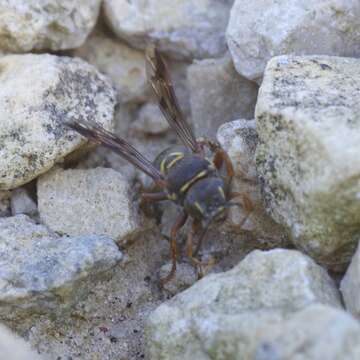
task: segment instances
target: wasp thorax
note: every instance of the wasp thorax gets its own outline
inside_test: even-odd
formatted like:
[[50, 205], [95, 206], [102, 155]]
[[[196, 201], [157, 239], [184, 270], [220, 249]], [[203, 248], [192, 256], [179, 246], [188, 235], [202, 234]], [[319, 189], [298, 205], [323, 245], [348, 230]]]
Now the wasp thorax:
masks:
[[227, 202], [224, 189], [225, 185], [222, 179], [218, 177], [207, 177], [196, 182], [187, 192], [184, 202], [184, 208], [191, 216], [197, 219], [202, 220], [206, 223], [216, 218], [222, 214], [226, 208], [226, 204]]

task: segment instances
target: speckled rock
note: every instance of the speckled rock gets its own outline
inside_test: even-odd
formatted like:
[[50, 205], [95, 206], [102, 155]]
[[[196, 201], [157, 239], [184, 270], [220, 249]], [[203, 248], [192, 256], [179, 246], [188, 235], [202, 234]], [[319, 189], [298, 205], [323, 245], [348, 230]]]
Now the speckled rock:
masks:
[[279, 249], [266, 252], [254, 251], [229, 272], [207, 276], [185, 291], [159, 306], [150, 316], [147, 328], [147, 335], [150, 359], [208, 359], [211, 353], [213, 359], [237, 359], [240, 352], [246, 360], [251, 358], [244, 356], [253, 346], [260, 336], [257, 330], [280, 322], [285, 317], [312, 304], [319, 303], [341, 308], [340, 298], [337, 289], [325, 270], [314, 263], [311, 259], [297, 251]]
[[[218, 130], [217, 135], [217, 139], [223, 148], [229, 155], [233, 165], [235, 174], [232, 182], [231, 191], [245, 194], [250, 200], [253, 206], [253, 210], [250, 213], [245, 210], [243, 206], [230, 208], [228, 219], [225, 223], [227, 231], [231, 233], [245, 232], [249, 233], [255, 246], [285, 246], [289, 244], [287, 233], [285, 229], [274, 221], [267, 213], [261, 192], [261, 188], [258, 180], [255, 161], [255, 152], [258, 140], [255, 120], [246, 120], [242, 119], [223, 124]], [[243, 204], [243, 199], [237, 196], [233, 201]]]
[[93, 67], [81, 60], [49, 55], [29, 55], [10, 55], [0, 58], [0, 180], [0, 189], [11, 189], [28, 182], [51, 168], [56, 162], [61, 161], [63, 157], [86, 142], [82, 137], [62, 127], [62, 121], [78, 119], [96, 120], [106, 128], [111, 129], [115, 100], [115, 92], [108, 80]]
[[129, 184], [120, 173], [108, 168], [98, 168], [85, 170], [75, 169], [63, 170], [59, 168], [52, 171], [39, 178], [38, 183], [38, 205], [41, 219], [49, 228], [59, 233], [74, 236], [93, 234], [106, 235], [118, 242], [125, 243], [141, 230], [137, 211], [131, 198]]
[[66, 0], [60, 2], [56, 0], [28, 0], [26, 1], [12, 0], [1, 1], [0, 8], [0, 49], [13, 52], [26, 52], [43, 49], [59, 50], [79, 47], [85, 40], [87, 36], [95, 25], [99, 11], [101, 0], [90, 0], [85, 2], [81, 0]]
[[358, 246], [357, 250], [352, 259], [350, 265], [347, 270], [341, 282], [340, 290], [341, 290], [346, 308], [349, 311], [358, 318], [360, 318], [360, 247]]
[[257, 148], [257, 168], [262, 181], [264, 195], [268, 210], [276, 221], [285, 225], [288, 229], [294, 244], [305, 251], [319, 262], [336, 270], [343, 270], [354, 252], [359, 239], [360, 229], [359, 213], [360, 209], [360, 164], [356, 159], [360, 149], [360, 106], [357, 99], [360, 94], [360, 61], [356, 59], [321, 56], [298, 57], [282, 56], [273, 59], [269, 62], [259, 94], [256, 110], [257, 129], [259, 137], [259, 144]]
[[38, 212], [37, 205], [35, 201], [31, 196], [26, 188], [22, 187], [18, 187], [20, 188], [14, 189], [11, 193], [11, 214], [14, 216], [20, 214], [25, 214], [31, 217], [36, 217]]
[[339, 0], [322, 0], [318, 1], [306, 0], [300, 2], [296, 0], [281, 0], [275, 2], [271, 0], [258, 0], [254, 1], [236, 0], [232, 9], [227, 31], [227, 43], [232, 54], [235, 66], [238, 72], [246, 78], [254, 80], [262, 77], [267, 61], [274, 56], [285, 54], [303, 55], [310, 54], [358, 57], [360, 53], [360, 48], [358, 40], [360, 33], [360, 5], [357, 1]]
[[192, 120], [194, 128], [198, 136], [205, 136], [214, 137], [219, 126], [229, 121], [241, 118], [246, 119], [253, 119], [258, 87], [256, 84], [240, 76], [234, 68], [231, 58], [227, 56], [220, 59], [208, 59], [196, 62], [188, 68], [188, 81], [189, 85]]
[[228, 22], [230, 10], [233, 0], [218, 1], [214, 0], [178, 0], [170, 2], [166, 0], [150, 0], [145, 3], [139, 0], [132, 1], [120, 0], [104, 0], [104, 12], [107, 20], [113, 31], [121, 38], [126, 39], [132, 46], [143, 48], [150, 42], [154, 42], [158, 45], [160, 50], [176, 58], [206, 58], [220, 56], [226, 52], [225, 30]]
[[126, 44], [118, 40], [114, 39], [100, 31], [97, 31], [91, 35], [83, 46], [75, 51], [74, 55], [81, 57], [87, 61], [109, 77], [115, 85], [118, 92], [118, 99], [121, 103], [133, 101], [140, 102], [145, 100], [149, 91], [145, 71], [145, 56], [143, 52], [133, 49]]
[[132, 124], [131, 128], [136, 131], [146, 134], [153, 135], [159, 135], [165, 133], [171, 128], [159, 108], [157, 104], [153, 103], [145, 103], [140, 109], [136, 121]]
[[25, 215], [0, 219], [0, 303], [0, 318], [16, 323], [21, 323], [21, 319], [50, 312], [53, 316], [67, 310], [88, 294], [94, 282], [106, 277], [106, 273], [121, 260], [122, 256], [115, 243], [109, 237], [92, 235], [75, 237], [60, 237], [49, 231], [45, 226], [36, 224]]
[[3, 359], [20, 360], [39, 360], [44, 359], [29, 347], [31, 346], [18, 336], [13, 333], [3, 325], [0, 325], [0, 352]]
[[317, 304], [310, 306], [277, 324], [267, 324], [263, 327], [259, 324], [261, 333], [256, 342], [256, 347], [246, 359], [267, 360], [271, 359], [286, 360], [298, 359], [315, 360], [321, 359], [338, 360], [342, 359], [353, 360], [359, 359], [360, 355], [360, 324], [346, 312], [323, 305]]

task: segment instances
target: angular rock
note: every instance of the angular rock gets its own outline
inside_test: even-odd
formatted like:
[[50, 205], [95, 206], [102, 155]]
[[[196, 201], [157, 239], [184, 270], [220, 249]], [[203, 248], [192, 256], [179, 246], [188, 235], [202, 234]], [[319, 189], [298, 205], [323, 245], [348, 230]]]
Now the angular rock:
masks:
[[360, 258], [360, 247], [358, 246], [357, 250], [353, 257], [349, 266], [341, 282], [340, 288], [346, 308], [351, 313], [358, 318], [360, 318]]
[[157, 104], [151, 103], [147, 103], [141, 107], [139, 111], [138, 116], [136, 120], [131, 127], [132, 129], [146, 134], [153, 135], [159, 135], [165, 133], [171, 128], [159, 108]]
[[356, 159], [360, 149], [360, 123], [359, 118], [360, 106], [357, 100], [360, 86], [360, 61], [356, 59], [321, 56], [298, 57], [281, 56], [271, 60], [268, 65], [260, 91], [256, 108], [256, 117], [259, 142], [257, 149], [257, 167], [261, 180], [267, 208], [275, 220], [287, 227], [294, 244], [326, 266], [335, 270], [343, 270], [353, 253], [358, 242], [360, 230], [359, 216], [360, 206], [359, 196], [360, 190], [360, 164]]
[[253, 119], [258, 87], [256, 84], [238, 75], [229, 56], [219, 59], [208, 59], [196, 62], [188, 68], [188, 80], [190, 93], [190, 97], [192, 120], [193, 126], [198, 136], [205, 136], [214, 137], [219, 126], [229, 121], [241, 118], [246, 119]]
[[20, 187], [21, 188], [14, 189], [11, 193], [11, 211], [12, 215], [25, 214], [31, 217], [32, 217], [36, 216], [38, 212], [37, 205], [35, 201], [30, 195], [26, 188]]
[[101, 0], [90, 0], [85, 2], [81, 0], [59, 2], [55, 0], [29, 0], [25, 1], [11, 0], [9, 1], [3, 1], [0, 5], [0, 49], [12, 52], [28, 52], [32, 50], [39, 50], [43, 49], [56, 50], [75, 48], [83, 44], [87, 36], [95, 25], [99, 11]]
[[31, 346], [22, 339], [14, 334], [8, 329], [4, 326], [0, 324], [0, 352], [3, 359], [20, 360], [39, 360], [44, 359], [29, 347]]
[[135, 102], [140, 102], [145, 100], [149, 89], [148, 88], [145, 70], [145, 57], [143, 52], [133, 49], [126, 44], [112, 38], [107, 34], [97, 31], [88, 38], [85, 44], [74, 52], [75, 55], [84, 59], [108, 76], [113, 82], [118, 92], [118, 99], [121, 103], [134, 101]]
[[[244, 231], [251, 234], [252, 241], [256, 246], [263, 245], [272, 247], [277, 246], [287, 246], [289, 241], [285, 230], [282, 226], [278, 224], [267, 214], [261, 192], [261, 188], [257, 176], [255, 160], [255, 152], [258, 140], [255, 120], [245, 120], [241, 119], [223, 124], [218, 130], [217, 135], [217, 139], [223, 148], [229, 155], [234, 168], [234, 176], [231, 187], [231, 191], [245, 194], [250, 200], [254, 208], [249, 214], [243, 206], [230, 208], [228, 216], [228, 220], [225, 224], [228, 231], [233, 232], [239, 232]], [[243, 204], [241, 196], [232, 201]], [[247, 238], [247, 243], [251, 240]]]
[[233, 58], [236, 69], [243, 76], [252, 80], [261, 78], [268, 60], [277, 55], [287, 54], [302, 55], [312, 54], [356, 57], [360, 56], [360, 47], [358, 41], [360, 34], [360, 5], [357, 1], [335, 0], [323, 0], [315, 2], [311, 0], [300, 1], [294, 0], [281, 0], [276, 2], [269, 0], [260, 0], [254, 1], [236, 0], [232, 9], [226, 35], [229, 48]]
[[278, 324], [262, 327], [259, 323], [261, 334], [257, 341], [255, 350], [249, 359], [263, 360], [274, 359], [284, 360], [297, 359], [315, 360], [322, 359], [336, 360], [341, 359], [354, 360], [359, 359], [360, 353], [360, 324], [346, 312], [327, 306], [316, 304], [308, 307], [303, 310], [296, 313], [288, 319], [285, 319]]
[[17, 323], [23, 319], [39, 314], [59, 314], [71, 307], [88, 294], [95, 281], [106, 278], [106, 273], [121, 260], [122, 256], [115, 243], [109, 237], [92, 235], [75, 237], [60, 237], [49, 231], [45, 226], [36, 224], [24, 214], [18, 216], [0, 219], [0, 303], [0, 318]]
[[170, 2], [166, 0], [152, 0], [145, 2], [137, 0], [131, 2], [124, 0], [104, 0], [104, 13], [111, 28], [120, 38], [124, 39], [133, 46], [144, 49], [147, 44], [152, 42], [157, 44], [160, 50], [176, 58], [208, 58], [221, 56], [226, 52], [225, 31], [233, 0], [218, 1], [214, 0], [199, 0], [195, 2], [191, 0], [178, 0]]
[[59, 168], [52, 171], [39, 178], [38, 183], [38, 204], [41, 220], [51, 229], [59, 233], [74, 236], [93, 234], [106, 235], [123, 244], [134, 236], [140, 229], [138, 214], [131, 197], [129, 184], [121, 174], [112, 169], [102, 168], [89, 169], [85, 170], [75, 169], [63, 170]]
[[62, 123], [67, 120], [81, 119], [97, 121], [107, 129], [111, 129], [115, 100], [115, 93], [113, 88], [105, 77], [98, 72], [95, 68], [81, 60], [49, 55], [29, 55], [10, 55], [0, 58], [0, 179], [0, 189], [11, 189], [28, 182], [48, 170], [57, 162], [61, 161], [65, 156], [86, 142], [82, 137], [64, 127]]
[[268, 327], [280, 322], [293, 313], [310, 305], [319, 303], [341, 308], [341, 303], [337, 289], [325, 270], [313, 262], [310, 258], [294, 250], [277, 249], [268, 252], [254, 251], [230, 271], [214, 275], [208, 275], [187, 290], [177, 295], [169, 301], [160, 305], [150, 317], [147, 329], [148, 346], [150, 358], [175, 359], [208, 359], [211, 353], [213, 359], [237, 359], [240, 352], [245, 359], [254, 359], [248, 355], [253, 354], [260, 336], [259, 329]]

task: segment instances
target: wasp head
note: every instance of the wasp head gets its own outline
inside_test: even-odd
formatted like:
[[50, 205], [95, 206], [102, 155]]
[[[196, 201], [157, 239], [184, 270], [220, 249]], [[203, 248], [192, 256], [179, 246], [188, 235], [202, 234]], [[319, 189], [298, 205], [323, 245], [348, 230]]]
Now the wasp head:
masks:
[[187, 192], [184, 202], [184, 207], [188, 214], [194, 218], [202, 221], [205, 228], [214, 220], [220, 220], [225, 214], [225, 210], [227, 207], [227, 202], [224, 189], [225, 185], [222, 179], [218, 177], [207, 177], [196, 182]]

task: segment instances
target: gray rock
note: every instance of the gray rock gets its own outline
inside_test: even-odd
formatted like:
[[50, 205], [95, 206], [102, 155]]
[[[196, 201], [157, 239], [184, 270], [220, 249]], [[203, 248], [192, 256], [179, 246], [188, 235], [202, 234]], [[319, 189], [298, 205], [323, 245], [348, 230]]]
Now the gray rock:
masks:
[[340, 288], [346, 308], [350, 312], [359, 319], [360, 317], [360, 258], [360, 247], [358, 246], [357, 250], [354, 255], [348, 268], [341, 282]]
[[109, 237], [92, 235], [75, 237], [59, 237], [42, 225], [37, 225], [25, 215], [0, 219], [0, 303], [0, 318], [21, 324], [22, 319], [41, 314], [59, 315], [70, 308], [88, 294], [95, 281], [106, 278], [106, 273], [121, 260], [122, 256], [115, 243]]
[[273, 59], [269, 62], [259, 94], [256, 110], [257, 129], [259, 137], [259, 144], [257, 148], [257, 166], [268, 210], [276, 221], [286, 226], [290, 232], [293, 243], [323, 264], [335, 270], [342, 270], [353, 254], [359, 238], [360, 184], [358, 180], [360, 173], [360, 163], [355, 159], [360, 150], [360, 123], [359, 118], [360, 106], [356, 98], [360, 84], [360, 61], [356, 59], [321, 56], [298, 57], [282, 56]]
[[104, 0], [104, 12], [109, 25], [116, 34], [127, 41], [133, 46], [143, 48], [150, 42], [154, 42], [158, 45], [160, 50], [176, 58], [208, 58], [221, 56], [226, 52], [225, 31], [233, 0], [218, 1], [214, 0], [199, 0], [195, 2], [191, 0], [178, 0], [170, 2], [166, 0], [150, 0], [145, 3], [139, 0], [129, 2], [125, 0]]
[[323, 0], [316, 2], [309, 0], [300, 1], [294, 0], [281, 0], [276, 2], [269, 0], [258, 0], [254, 1], [236, 0], [232, 9], [227, 31], [227, 43], [232, 54], [236, 69], [243, 76], [252, 80], [260, 78], [264, 71], [266, 64], [273, 56], [285, 54], [304, 55], [309, 54], [347, 56], [359, 57], [360, 53], [360, 48], [358, 40], [360, 33], [360, 5], [357, 1], [337, 0]]
[[0, 8], [1, 17], [0, 20], [0, 49], [13, 52], [26, 52], [43, 49], [59, 50], [79, 47], [85, 40], [87, 36], [95, 25], [99, 11], [101, 0], [90, 0], [85, 2], [81, 0], [67, 0], [60, 2], [53, 0], [27, 0], [26, 2], [17, 0], [1, 1]]
[[81, 57], [87, 61], [109, 77], [115, 85], [118, 92], [118, 96], [119, 102], [123, 103], [132, 101], [137, 102], [145, 101], [149, 91], [145, 71], [145, 57], [143, 52], [133, 49], [126, 44], [114, 39], [99, 31], [89, 37], [83, 46], [75, 51], [74, 55]]
[[0, 349], [1, 355], [3, 359], [20, 360], [39, 360], [44, 359], [29, 347], [31, 346], [18, 336], [13, 333], [3, 325], [0, 325]]
[[157, 104], [151, 103], [146, 103], [140, 108], [138, 116], [136, 120], [131, 127], [133, 130], [147, 134], [154, 135], [159, 135], [164, 133], [168, 131], [170, 127], [168, 123], [159, 108]]
[[[210, 356], [215, 359], [237, 359], [240, 353], [244, 359], [251, 359], [258, 339], [261, 335], [259, 329], [268, 327], [280, 322], [287, 316], [312, 304], [319, 303], [341, 308], [341, 303], [337, 289], [325, 270], [316, 264], [309, 258], [297, 251], [279, 249], [266, 252], [254, 251], [229, 272], [207, 276], [185, 291], [159, 306], [150, 316], [147, 328], [147, 335], [150, 359], [206, 359]], [[263, 334], [268, 332], [263, 330]]]
[[[257, 175], [255, 160], [255, 152], [258, 141], [255, 120], [245, 120], [241, 119], [223, 124], [218, 130], [217, 135], [217, 139], [223, 148], [229, 155], [233, 165], [235, 174], [232, 182], [231, 191], [244, 194], [250, 199], [254, 208], [250, 213], [246, 212], [243, 206], [230, 208], [227, 219], [225, 223], [227, 232], [234, 233], [245, 231], [251, 235], [251, 240], [247, 238], [247, 242], [251, 241], [256, 247], [263, 246], [286, 246], [289, 241], [285, 229], [274, 221], [267, 213], [264, 205], [260, 186]], [[237, 203], [243, 204], [241, 197], [237, 197], [232, 200]]]
[[93, 234], [106, 235], [123, 244], [136, 235], [141, 229], [137, 212], [130, 195], [130, 189], [129, 184], [121, 174], [112, 169], [100, 168], [83, 170], [75, 169], [63, 170], [59, 168], [52, 171], [39, 178], [38, 183], [38, 204], [41, 219], [49, 228], [59, 233], [74, 236]]
[[9, 191], [0, 191], [0, 217], [9, 216], [11, 213], [10, 198], [11, 200], [11, 192]]
[[0, 65], [1, 71], [0, 84], [0, 189], [12, 189], [30, 181], [51, 168], [55, 163], [60, 161], [68, 154], [86, 142], [82, 137], [62, 126], [63, 122], [70, 119], [96, 120], [106, 128], [111, 130], [115, 100], [115, 92], [108, 80], [93, 67], [81, 60], [49, 55], [10, 55], [0, 58]]
[[310, 360], [326, 359], [331, 360], [340, 360], [342, 359], [353, 360], [359, 359], [360, 355], [360, 324], [346, 312], [323, 305], [316, 304], [296, 313], [291, 317], [277, 324], [260, 327], [261, 334], [258, 339], [254, 353], [249, 359], [264, 360], [274, 359], [279, 360], [289, 360], [293, 359]]
[[21, 188], [14, 189], [11, 193], [11, 212], [13, 216], [20, 214], [25, 214], [31, 217], [32, 217], [36, 216], [38, 212], [37, 207], [37, 205], [35, 201], [30, 195], [26, 188], [20, 187]]
[[225, 123], [239, 118], [250, 119], [254, 119], [254, 112], [258, 88], [256, 84], [240, 76], [234, 68], [231, 58], [227, 56], [220, 59], [208, 59], [196, 62], [188, 68], [188, 80], [190, 93], [190, 97], [192, 120], [194, 128], [198, 136], [203, 136], [214, 137], [219, 126]]

